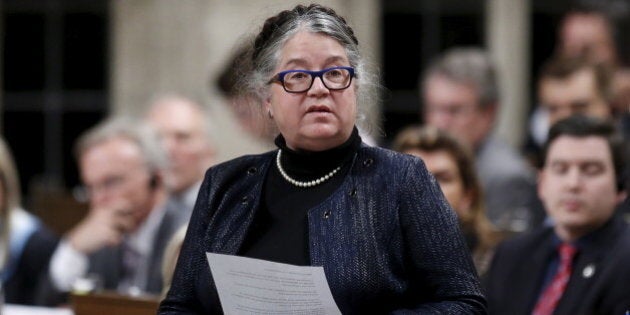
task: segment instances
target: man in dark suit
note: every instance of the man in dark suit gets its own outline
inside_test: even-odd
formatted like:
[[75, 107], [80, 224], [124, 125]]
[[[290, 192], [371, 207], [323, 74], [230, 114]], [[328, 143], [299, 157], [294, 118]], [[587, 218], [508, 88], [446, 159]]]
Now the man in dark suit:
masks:
[[572, 116], [558, 122], [551, 128], [544, 152], [544, 163], [539, 175], [538, 193], [552, 222], [551, 226], [507, 240], [497, 248], [486, 282], [488, 305], [491, 314], [625, 314], [630, 308], [630, 295], [628, 288], [630, 281], [630, 232], [626, 224], [615, 211], [616, 207], [626, 196], [623, 187], [623, 141], [611, 123], [582, 116]]
[[166, 207], [167, 195], [162, 173], [167, 161], [156, 134], [148, 125], [124, 119], [112, 119], [104, 122], [91, 129], [78, 140], [76, 150], [81, 178], [85, 186], [91, 209], [86, 217], [64, 237], [52, 257], [47, 285], [41, 291], [44, 304], [54, 304], [65, 301], [68, 291], [89, 289], [86, 279], [91, 279], [104, 289], [115, 290], [122, 294], [160, 293], [162, 286], [161, 265], [164, 248], [180, 224], [176, 218], [179, 213]]

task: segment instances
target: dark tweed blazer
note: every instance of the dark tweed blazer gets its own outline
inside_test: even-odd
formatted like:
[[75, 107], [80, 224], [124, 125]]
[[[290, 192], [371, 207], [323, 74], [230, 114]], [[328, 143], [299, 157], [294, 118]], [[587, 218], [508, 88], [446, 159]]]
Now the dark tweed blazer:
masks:
[[[343, 314], [411, 313], [436, 314], [485, 314], [485, 302], [475, 270], [458, 225], [456, 216], [448, 205], [434, 179], [428, 172], [420, 159], [388, 150], [364, 145], [359, 149], [348, 174], [337, 191], [308, 211], [309, 250], [311, 265], [323, 266], [333, 297]], [[205, 252], [234, 254], [239, 251], [260, 203], [265, 177], [274, 160], [276, 151], [258, 155], [242, 157], [211, 168], [206, 174], [189, 226], [170, 291], [160, 307], [159, 314], [221, 314], [221, 307], [206, 258]]]

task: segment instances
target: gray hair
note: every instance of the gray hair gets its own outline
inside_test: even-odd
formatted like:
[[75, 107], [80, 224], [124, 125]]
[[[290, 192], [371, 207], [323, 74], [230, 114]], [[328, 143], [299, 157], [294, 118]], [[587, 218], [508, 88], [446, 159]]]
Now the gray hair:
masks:
[[350, 64], [355, 70], [355, 77], [354, 82], [357, 87], [358, 121], [365, 119], [365, 109], [360, 104], [366, 103], [377, 95], [375, 90], [379, 88], [377, 76], [371, 72], [360, 52], [357, 39], [353, 31], [344, 18], [338, 15], [333, 9], [316, 4], [312, 4], [308, 6], [298, 5], [290, 10], [285, 10], [266, 20], [260, 32], [256, 37], [251, 51], [252, 70], [244, 80], [244, 86], [261, 100], [266, 98], [269, 92], [268, 83], [270, 79], [275, 73], [273, 73], [278, 64], [281, 50], [287, 41], [300, 31], [307, 31], [326, 35], [338, 41], [343, 47], [348, 57]]
[[201, 121], [201, 125], [206, 142], [210, 145], [215, 140], [215, 128], [212, 116], [208, 107], [201, 104], [201, 102], [191, 97], [181, 94], [173, 92], [154, 94], [149, 102], [149, 106], [145, 112], [145, 116], [149, 114], [152, 110], [173, 102], [182, 103], [178, 106], [187, 106], [195, 111], [199, 114]]
[[499, 91], [495, 66], [489, 56], [483, 49], [475, 47], [458, 47], [448, 51], [430, 65], [420, 79], [421, 88], [431, 76], [442, 76], [452, 81], [462, 84], [470, 85], [478, 91], [479, 95], [479, 106], [486, 107], [496, 104], [499, 100]]
[[162, 170], [166, 168], [168, 162], [167, 157], [165, 152], [160, 144], [157, 133], [144, 122], [127, 117], [119, 117], [117, 118], [109, 118], [93, 127], [80, 136], [75, 145], [75, 155], [78, 160], [90, 149], [106, 141], [116, 138], [123, 138], [128, 139], [138, 146], [150, 172]]

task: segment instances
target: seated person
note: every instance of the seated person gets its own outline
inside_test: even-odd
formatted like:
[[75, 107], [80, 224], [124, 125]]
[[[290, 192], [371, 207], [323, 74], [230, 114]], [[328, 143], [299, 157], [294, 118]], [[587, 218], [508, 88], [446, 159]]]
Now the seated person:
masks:
[[169, 207], [175, 207], [180, 209], [178, 219], [181, 224], [187, 224], [189, 220], [205, 171], [215, 162], [216, 148], [212, 140], [213, 126], [209, 112], [206, 108], [192, 99], [181, 95], [173, 94], [167, 94], [155, 98], [151, 103], [145, 117], [146, 122], [155, 129], [160, 138], [162, 146], [168, 157], [169, 162], [165, 171], [167, 187], [169, 194]]
[[498, 245], [490, 268], [486, 277], [486, 292], [490, 314], [626, 314], [630, 307], [630, 295], [628, 291], [630, 276], [630, 230], [614, 209], [626, 196], [622, 179], [623, 165], [627, 160], [623, 156], [623, 142], [612, 123], [592, 117], [582, 116], [571, 116], [552, 125], [544, 151], [544, 161], [539, 177], [538, 193], [549, 216], [553, 219], [554, 225], [542, 227], [530, 233], [517, 236]]
[[474, 158], [469, 150], [446, 132], [433, 127], [410, 126], [401, 131], [394, 140], [392, 149], [420, 157], [425, 163], [427, 168], [435, 177], [447, 200], [458, 216], [459, 222], [472, 254], [475, 265], [480, 276], [484, 275], [489, 265], [495, 245], [500, 239], [500, 234], [486, 217], [482, 190], [475, 171]]
[[20, 191], [16, 169], [8, 147], [3, 139], [0, 139], [0, 224], [1, 228], [0, 241], [0, 263], [1, 269], [0, 274], [5, 302], [15, 304], [36, 304], [36, 290], [39, 279], [44, 275], [51, 257], [58, 242], [58, 237], [49, 230], [34, 216], [20, 207]]
[[525, 147], [526, 154], [534, 166], [540, 168], [542, 147], [546, 138], [549, 126], [562, 119], [575, 114], [580, 114], [605, 119], [612, 118], [611, 108], [607, 97], [610, 93], [610, 75], [605, 67], [590, 62], [583, 58], [562, 58], [556, 57], [547, 61], [541, 69], [537, 84], [537, 94], [539, 106], [535, 109], [536, 113], [532, 118], [539, 119], [538, 123], [543, 126], [535, 138], [531, 133]]
[[[610, 73], [610, 88], [607, 95], [614, 117], [621, 126], [626, 128], [630, 127], [630, 113], [627, 108], [630, 101], [630, 68], [628, 64], [627, 54], [621, 49], [625, 43], [621, 39], [622, 34], [628, 19], [629, 10], [617, 10], [614, 17], [608, 11], [606, 1], [590, 1], [593, 3], [583, 3], [575, 5], [563, 15], [558, 28], [555, 56], [567, 58], [582, 57], [591, 63], [598, 64], [608, 69]], [[630, 135], [629, 130], [625, 128], [624, 135]]]
[[475, 156], [475, 168], [484, 191], [484, 200], [487, 218], [500, 230], [508, 232], [523, 232], [541, 224], [542, 211], [535, 194], [535, 172], [518, 151], [494, 133], [494, 128], [497, 123], [501, 102], [499, 95], [500, 83], [496, 76], [496, 66], [487, 51], [477, 47], [455, 47], [445, 52], [429, 65], [420, 78], [419, 85], [423, 116], [426, 124], [447, 131], [461, 143], [470, 147]]
[[122, 119], [106, 120], [87, 132], [78, 139], [76, 150], [81, 179], [87, 190], [90, 208], [88, 215], [63, 238], [52, 259], [50, 269], [50, 279], [42, 290], [47, 305], [66, 302], [68, 292], [72, 290], [77, 281], [86, 277], [95, 277], [103, 288], [125, 294], [136, 295], [146, 293], [159, 294], [162, 288], [161, 263], [165, 245], [180, 225], [177, 219], [180, 209], [166, 207], [167, 194], [162, 174], [167, 161], [154, 130], [135, 121]]

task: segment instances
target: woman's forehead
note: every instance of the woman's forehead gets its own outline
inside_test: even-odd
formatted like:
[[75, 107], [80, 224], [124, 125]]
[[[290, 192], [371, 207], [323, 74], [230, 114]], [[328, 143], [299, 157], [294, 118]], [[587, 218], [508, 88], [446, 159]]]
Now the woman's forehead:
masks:
[[282, 48], [279, 55], [279, 65], [295, 65], [322, 64], [340, 62], [347, 62], [348, 58], [344, 47], [335, 39], [325, 34], [302, 31], [297, 33], [286, 42]]

